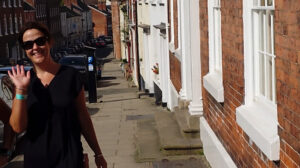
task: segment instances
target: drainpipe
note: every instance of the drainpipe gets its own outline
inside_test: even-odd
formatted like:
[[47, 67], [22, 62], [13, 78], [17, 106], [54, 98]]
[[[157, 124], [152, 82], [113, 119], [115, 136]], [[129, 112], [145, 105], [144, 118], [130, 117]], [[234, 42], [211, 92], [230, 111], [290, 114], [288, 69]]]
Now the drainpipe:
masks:
[[135, 13], [136, 15], [134, 19], [135, 19], [135, 24], [136, 40], [136, 49], [137, 55], [136, 53], [137, 57], [136, 62], [137, 67], [137, 71], [136, 74], [137, 72], [138, 88], [140, 92], [141, 90], [141, 83], [140, 78], [141, 80], [140, 76], [141, 76], [140, 72], [139, 55], [139, 40], [137, 24], [138, 24], [137, 20], [138, 16], [137, 7], [138, 7], [138, 3], [139, 2], [135, 1]]

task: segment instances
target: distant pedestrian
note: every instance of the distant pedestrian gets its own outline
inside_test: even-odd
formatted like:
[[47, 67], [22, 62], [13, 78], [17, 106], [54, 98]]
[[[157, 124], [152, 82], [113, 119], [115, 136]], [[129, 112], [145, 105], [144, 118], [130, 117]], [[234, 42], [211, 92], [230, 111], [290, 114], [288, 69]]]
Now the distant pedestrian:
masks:
[[8, 73], [16, 88], [16, 94], [13, 101], [10, 123], [14, 131], [18, 133], [25, 131], [26, 145], [24, 155], [24, 168], [83, 168], [83, 150], [81, 140], [81, 133], [95, 153], [95, 161], [98, 168], [107, 168], [107, 164], [101, 152], [89, 114], [86, 107], [83, 85], [78, 72], [73, 68], [61, 65], [53, 61], [50, 54], [50, 49], [53, 43], [52, 38], [47, 28], [43, 24], [36, 22], [27, 22], [19, 33], [19, 42], [33, 64], [33, 68], [29, 71], [25, 72], [24, 67], [18, 65], [10, 71]]

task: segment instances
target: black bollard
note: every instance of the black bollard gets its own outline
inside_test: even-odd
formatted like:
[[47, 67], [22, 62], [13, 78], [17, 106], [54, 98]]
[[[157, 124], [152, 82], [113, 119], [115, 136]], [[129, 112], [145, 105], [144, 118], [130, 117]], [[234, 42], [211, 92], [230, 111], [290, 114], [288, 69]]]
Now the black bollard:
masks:
[[88, 89], [89, 99], [89, 103], [96, 103], [97, 101], [97, 85], [96, 68], [95, 50], [94, 48], [85, 48], [87, 55], [87, 59], [88, 65], [87, 63], [88, 75]]

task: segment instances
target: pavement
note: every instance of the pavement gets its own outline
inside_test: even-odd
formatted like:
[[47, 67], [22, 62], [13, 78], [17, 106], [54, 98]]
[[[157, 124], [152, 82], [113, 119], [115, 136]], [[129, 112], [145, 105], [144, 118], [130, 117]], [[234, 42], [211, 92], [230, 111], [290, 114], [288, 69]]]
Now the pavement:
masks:
[[[103, 66], [102, 79], [97, 82], [97, 97], [98, 95], [97, 103], [87, 103], [88, 110], [91, 115], [91, 117], [101, 149], [108, 163], [108, 168], [152, 168], [152, 162], [136, 163], [136, 148], [134, 140], [137, 128], [137, 122], [138, 116], [149, 113], [155, 107], [144, 99], [138, 99], [137, 94], [138, 89], [135, 87], [129, 87], [129, 83], [125, 79], [119, 61], [113, 59], [112, 54], [106, 57], [107, 63]], [[89, 164], [90, 168], [96, 168], [94, 161], [93, 154], [83, 137], [82, 139], [84, 151], [89, 154]]]
[[[97, 97], [98, 95], [97, 103], [87, 103], [88, 110], [91, 115], [92, 120], [101, 149], [108, 163], [108, 168], [195, 168], [208, 168], [210, 167], [203, 154], [201, 155], [187, 155], [167, 156], [162, 153], [157, 132], [155, 113], [168, 112], [168, 109], [155, 105], [155, 99], [146, 95], [144, 96], [138, 96], [138, 88], [132, 87], [132, 83], [126, 80], [120, 66], [120, 61], [114, 59], [112, 53], [106, 58], [102, 73], [102, 79], [97, 82]], [[83, 137], [82, 139], [84, 151], [89, 154], [89, 164], [90, 168], [96, 168], [94, 161], [92, 150], [88, 146]]]

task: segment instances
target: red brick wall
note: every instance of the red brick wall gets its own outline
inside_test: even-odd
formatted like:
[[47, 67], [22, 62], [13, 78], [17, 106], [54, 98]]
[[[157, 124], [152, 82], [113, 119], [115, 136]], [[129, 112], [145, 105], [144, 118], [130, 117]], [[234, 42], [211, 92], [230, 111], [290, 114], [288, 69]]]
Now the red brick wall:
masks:
[[277, 0], [275, 3], [275, 43], [276, 65], [277, 89], [277, 96], [279, 129], [279, 133], [281, 146], [280, 153], [281, 167], [300, 167], [300, 65], [299, 67], [300, 59], [300, 14], [300, 1], [293, 0], [291, 1]]
[[[284, 167], [283, 164], [278, 164], [267, 159], [267, 158], [241, 128], [236, 124], [236, 108], [241, 105], [244, 99], [244, 65], [243, 42], [243, 11], [242, 0], [221, 0], [221, 12], [222, 56], [224, 96], [225, 100], [224, 103], [218, 103], [203, 87], [204, 115], [210, 126], [233, 160], [238, 167], [280, 167]], [[200, 0], [201, 50], [202, 76], [206, 75], [209, 71], [208, 28], [208, 19], [207, 0]], [[285, 145], [286, 153], [292, 153], [292, 150]], [[299, 142], [299, 139], [295, 139], [295, 142]], [[299, 87], [299, 80], [298, 82], [298, 89]], [[299, 153], [299, 144], [298, 146], [298, 151]], [[294, 156], [296, 156], [294, 151]]]
[[92, 15], [93, 23], [95, 24], [94, 31], [94, 36], [97, 37], [100, 35], [107, 35], [107, 17], [101, 13], [95, 10], [90, 10], [92, 11]]
[[119, 9], [118, 0], [113, 0], [111, 1], [112, 17], [112, 23], [113, 35], [114, 53], [116, 59], [121, 59], [121, 51], [120, 34], [120, 22], [119, 17], [120, 19], [119, 13]]
[[179, 93], [180, 90], [182, 86], [181, 85], [181, 63], [176, 57], [174, 54], [174, 53], [169, 52], [170, 60], [170, 77], [172, 82], [178, 93]]

